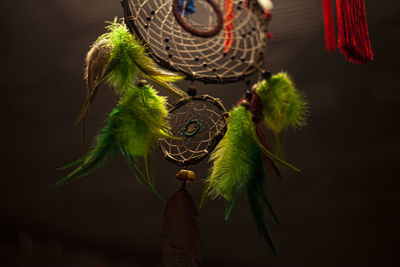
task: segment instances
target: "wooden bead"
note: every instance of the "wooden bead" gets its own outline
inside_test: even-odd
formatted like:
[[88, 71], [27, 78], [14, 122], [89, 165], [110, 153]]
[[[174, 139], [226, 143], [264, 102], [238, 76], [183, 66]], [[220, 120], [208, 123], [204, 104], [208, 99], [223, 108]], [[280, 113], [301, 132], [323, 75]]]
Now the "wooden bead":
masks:
[[139, 80], [138, 85], [140, 87], [148, 84], [147, 81], [142, 79], [143, 80]]
[[250, 105], [248, 100], [244, 98], [240, 100], [238, 104], [247, 108], [249, 108]]
[[180, 170], [176, 175], [177, 180], [186, 181], [187, 183], [193, 181], [195, 178], [195, 173], [193, 171], [187, 170]]

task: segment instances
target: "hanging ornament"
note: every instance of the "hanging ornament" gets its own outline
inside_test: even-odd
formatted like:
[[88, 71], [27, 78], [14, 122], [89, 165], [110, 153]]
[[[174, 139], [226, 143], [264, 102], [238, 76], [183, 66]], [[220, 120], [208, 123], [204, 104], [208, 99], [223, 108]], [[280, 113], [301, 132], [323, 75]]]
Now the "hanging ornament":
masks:
[[338, 32], [338, 47], [345, 57], [347, 59], [352, 62], [364, 65], [373, 60], [373, 56], [374, 54], [370, 42], [366, 17], [364, 0], [336, 0]]
[[[87, 81], [87, 98], [76, 122], [83, 121], [100, 85], [106, 81], [113, 87], [120, 100], [117, 106], [109, 115], [105, 126], [95, 139], [89, 152], [82, 158], [62, 168], [77, 167], [66, 177], [55, 184], [62, 185], [87, 175], [102, 165], [110, 154], [121, 153], [133, 170], [139, 181], [144, 183], [163, 200], [150, 181], [148, 173], [147, 158], [157, 140], [166, 159], [182, 167], [175, 176], [181, 183], [180, 188], [168, 198], [164, 209], [163, 238], [163, 266], [200, 266], [200, 236], [197, 221], [197, 208], [185, 186], [195, 180], [195, 173], [187, 168], [198, 163], [209, 155], [212, 166], [201, 201], [202, 206], [208, 197], [226, 199], [227, 205], [224, 218], [228, 219], [238, 196], [243, 190], [246, 194], [256, 227], [275, 256], [275, 249], [269, 233], [264, 210], [268, 210], [278, 225], [279, 223], [264, 190], [266, 179], [273, 176], [280, 178], [279, 165], [298, 171], [300, 170], [281, 159], [281, 133], [288, 129], [305, 125], [306, 105], [302, 97], [286, 74], [264, 75], [265, 80], [259, 83], [228, 113], [220, 100], [207, 95], [197, 96], [195, 87], [190, 87], [187, 94], [169, 83], [184, 78], [207, 83], [226, 83], [242, 80], [262, 68], [267, 39], [272, 36], [266, 29], [271, 16], [272, 2], [268, 0], [251, 0], [247, 1], [229, 0], [122, 0], [126, 24], [115, 21], [107, 28], [109, 32], [101, 36], [93, 45], [87, 56], [87, 65], [85, 77]], [[167, 110], [165, 98], [143, 80], [136, 85], [138, 74], [163, 86], [181, 98]], [[145, 157], [146, 175], [141, 171], [136, 162], [138, 156]], [[275, 144], [271, 153], [267, 130], [273, 133]], [[160, 69], [157, 65], [182, 74], [176, 74]]]
[[[373, 60], [374, 54], [369, 37], [364, 0], [336, 0], [336, 9], [338, 33], [338, 47], [347, 60], [354, 63], [366, 65], [369, 62]], [[326, 47], [329, 52], [333, 52], [336, 48], [335, 44], [333, 20], [332, 9], [332, 0], [322, 0], [323, 8], [325, 32], [325, 39]]]
[[324, 27], [325, 31], [325, 42], [326, 50], [330, 53], [334, 52], [336, 49], [336, 44], [335, 31], [333, 14], [332, 5], [332, 0], [322, 0], [323, 10]]

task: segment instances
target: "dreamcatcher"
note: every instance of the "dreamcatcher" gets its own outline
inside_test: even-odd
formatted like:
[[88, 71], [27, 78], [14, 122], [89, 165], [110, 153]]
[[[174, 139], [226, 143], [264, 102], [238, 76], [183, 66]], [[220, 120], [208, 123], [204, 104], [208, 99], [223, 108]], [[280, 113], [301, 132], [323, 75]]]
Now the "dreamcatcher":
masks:
[[[163, 266], [198, 266], [200, 262], [200, 235], [196, 219], [197, 208], [193, 199], [186, 189], [186, 184], [195, 179], [195, 173], [188, 168], [210, 155], [212, 166], [206, 181], [200, 205], [204, 205], [208, 198], [222, 197], [226, 202], [225, 218], [229, 219], [239, 192], [245, 192], [258, 233], [263, 237], [274, 254], [275, 250], [267, 227], [265, 209], [269, 211], [275, 222], [280, 224], [264, 189], [267, 177], [280, 177], [279, 165], [298, 171], [299, 170], [282, 159], [282, 133], [289, 128], [297, 128], [304, 125], [307, 112], [307, 105], [302, 95], [295, 87], [290, 77], [285, 73], [272, 74], [263, 69], [264, 52], [269, 34], [267, 29], [272, 3], [268, 0], [122, 0], [125, 20], [111, 22], [107, 30], [93, 45], [88, 54], [85, 78], [87, 82], [87, 97], [76, 122], [84, 121], [97, 92], [104, 81], [113, 87], [120, 100], [106, 120], [106, 124], [95, 139], [87, 155], [60, 169], [77, 168], [56, 184], [61, 185], [87, 175], [100, 166], [110, 154], [119, 153], [124, 157], [140, 182], [144, 182], [161, 200], [165, 201], [152, 185], [147, 166], [147, 156], [158, 141], [165, 158], [183, 168], [175, 176], [183, 185], [169, 197], [164, 210], [163, 236]], [[189, 87], [186, 94], [171, 83], [184, 78], [205, 83], [225, 83], [239, 81], [257, 72], [259, 80], [250, 90], [248, 86], [243, 97], [228, 113], [220, 100], [207, 95], [197, 96], [195, 87]], [[353, 61], [363, 63], [372, 59], [368, 36], [362, 33], [358, 35], [363, 47], [361, 52], [350, 45], [342, 43], [341, 48], [346, 47], [346, 57]], [[167, 108], [166, 99], [145, 80], [155, 82], [181, 98]], [[138, 166], [136, 159], [139, 155], [145, 158], [145, 171]], [[343, 16], [338, 17], [344, 27], [350, 27]], [[343, 10], [345, 4], [338, 0], [338, 9]], [[330, 9], [327, 1], [323, 1], [325, 8]], [[332, 49], [332, 39], [328, 45]]]
[[[175, 194], [191, 196], [184, 188], [185, 184], [195, 178], [194, 172], [186, 169], [188, 165], [195, 164], [212, 152], [211, 159], [214, 165], [207, 180], [201, 204], [209, 197], [223, 197], [227, 202], [226, 218], [228, 218], [238, 193], [245, 189], [252, 210], [255, 223], [260, 234], [267, 242], [274, 254], [275, 252], [265, 221], [264, 207], [268, 207], [273, 217], [277, 220], [263, 189], [266, 177], [264, 166], [273, 176], [281, 177], [276, 164], [282, 164], [298, 170], [270, 152], [262, 124], [264, 119], [271, 118], [282, 123], [278, 128], [273, 125], [271, 129], [279, 144], [280, 132], [286, 127], [299, 125], [304, 116], [305, 104], [286, 75], [271, 78], [269, 72], [262, 70], [264, 54], [268, 35], [267, 24], [270, 14], [267, 1], [203, 0], [192, 1], [174, 0], [152, 0], [146, 1], [126, 0], [122, 2], [125, 12], [125, 20], [131, 31], [147, 44], [152, 56], [159, 65], [173, 71], [184, 73], [189, 80], [210, 83], [225, 83], [238, 81], [258, 71], [267, 80], [254, 87], [254, 92], [248, 91], [247, 96], [232, 110], [228, 114], [220, 101], [208, 96], [195, 96], [197, 90], [189, 88], [188, 93], [192, 96], [179, 100], [170, 110], [170, 123], [172, 136], [181, 138], [168, 137], [160, 139], [160, 145], [166, 159], [186, 168], [177, 173], [177, 178], [183, 181], [183, 186], [168, 199], [167, 207], [172, 206], [179, 198]], [[178, 237], [182, 233], [174, 226], [174, 220], [166, 219], [164, 226], [164, 265], [169, 266], [171, 259], [178, 255], [194, 265], [200, 260], [193, 253], [185, 254], [194, 247]], [[296, 122], [287, 123], [286, 117], [295, 117]], [[197, 225], [191, 220], [193, 229], [197, 229]], [[272, 109], [263, 108], [264, 103]], [[166, 209], [166, 217], [171, 209]], [[182, 217], [175, 213], [175, 217]]]

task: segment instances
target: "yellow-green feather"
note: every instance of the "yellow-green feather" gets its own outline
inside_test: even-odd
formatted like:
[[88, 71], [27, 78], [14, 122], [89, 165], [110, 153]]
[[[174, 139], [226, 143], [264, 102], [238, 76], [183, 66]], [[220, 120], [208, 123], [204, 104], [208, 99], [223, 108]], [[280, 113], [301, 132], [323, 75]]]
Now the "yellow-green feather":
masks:
[[226, 134], [209, 158], [213, 163], [209, 176], [206, 182], [205, 190], [203, 194], [202, 205], [207, 195], [213, 198], [220, 197], [224, 198], [227, 203], [225, 214], [225, 219], [227, 220], [233, 208], [237, 196], [241, 191], [245, 191], [252, 213], [255, 225], [260, 235], [266, 242], [275, 256], [275, 250], [267, 226], [265, 214], [265, 208], [268, 208], [275, 221], [279, 224], [278, 220], [269, 202], [264, 189], [266, 178], [266, 174], [263, 163], [262, 152], [257, 141], [253, 138], [256, 138], [255, 127], [252, 118], [252, 114], [242, 105], [231, 110], [229, 114], [229, 121]]
[[168, 113], [166, 105], [167, 102], [165, 97], [157, 95], [157, 93], [150, 85], [146, 85], [139, 87], [135, 87], [131, 86], [119, 103], [118, 112], [114, 119], [116, 127], [113, 131], [119, 145], [121, 146], [133, 156], [144, 155], [148, 154], [157, 139], [163, 136], [168, 136], [167, 132], [169, 131], [168, 120]]
[[253, 172], [253, 165], [252, 158], [254, 153], [261, 153], [253, 138], [255, 131], [251, 113], [244, 106], [239, 106], [229, 112], [229, 122], [227, 127], [227, 131], [224, 137], [210, 156], [210, 161], [214, 162], [208, 179], [209, 187], [209, 196], [214, 197], [222, 197], [228, 201], [234, 200], [238, 192], [245, 188]]
[[106, 27], [108, 32], [100, 36], [96, 42], [97, 43], [102, 43], [110, 48], [110, 54], [109, 65], [107, 73], [107, 81], [113, 86], [116, 93], [122, 95], [127, 87], [135, 82], [137, 78], [137, 68], [131, 57], [144, 52], [143, 47], [137, 44], [134, 40], [133, 35], [132, 37], [124, 24], [120, 24], [116, 20]]
[[297, 128], [306, 125], [307, 104], [301, 92], [296, 89], [294, 84], [290, 77], [285, 72], [281, 72], [266, 80], [265, 80], [258, 84], [256, 91], [257, 95], [261, 98], [263, 105], [263, 115], [266, 124], [276, 135], [288, 128]]
[[138, 168], [134, 160], [134, 156], [143, 156], [148, 154], [159, 137], [168, 136], [168, 113], [166, 105], [166, 97], [158, 96], [156, 91], [149, 85], [143, 85], [138, 87], [133, 86], [129, 86], [116, 108], [109, 114], [106, 125], [95, 139], [92, 147], [88, 153], [83, 158], [65, 166], [61, 170], [81, 164], [65, 178], [57, 182], [55, 186], [60, 186], [89, 174], [98, 168], [103, 165], [109, 155], [119, 150], [127, 161], [129, 166], [134, 168], [138, 175], [153, 192], [162, 200], [163, 199], [150, 183], [146, 180], [143, 174]]
[[108, 157], [116, 151], [118, 147], [115, 140], [115, 136], [111, 133], [114, 127], [113, 112], [112, 112], [109, 117], [106, 125], [94, 139], [92, 146], [88, 153], [82, 158], [59, 169], [59, 170], [63, 170], [74, 166], [80, 164], [75, 170], [70, 173], [64, 178], [58, 181], [54, 186], [60, 186], [68, 183], [85, 176], [89, 174], [103, 165]]
[[136, 81], [138, 72], [139, 72], [145, 77], [163, 86], [179, 96], [188, 96], [183, 91], [169, 84], [171, 82], [175, 82], [184, 78], [182, 74], [173, 73], [160, 69], [156, 64], [149, 56], [144, 45], [132, 35], [124, 22], [118, 23], [116, 19], [105, 28], [109, 31], [108, 32], [100, 36], [96, 42], [110, 47], [111, 51], [108, 70], [107, 73], [107, 80], [114, 88], [117, 94], [122, 95], [128, 87]]

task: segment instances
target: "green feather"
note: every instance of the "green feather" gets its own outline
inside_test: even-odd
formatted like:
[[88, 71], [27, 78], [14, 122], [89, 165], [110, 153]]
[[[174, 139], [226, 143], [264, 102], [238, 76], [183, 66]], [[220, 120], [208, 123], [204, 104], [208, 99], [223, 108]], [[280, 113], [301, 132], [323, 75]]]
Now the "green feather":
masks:
[[[166, 106], [166, 97], [158, 96], [155, 90], [150, 85], [144, 85], [140, 87], [131, 86], [119, 103], [118, 114], [115, 118], [115, 126], [113, 132], [119, 145], [121, 146], [133, 156], [142, 156], [148, 154], [155, 142], [162, 136], [168, 136], [167, 132], [169, 129], [167, 118], [168, 118], [168, 112]], [[143, 103], [143, 98], [146, 101]]]
[[61, 167], [56, 169], [57, 170], [65, 170], [72, 167], [77, 165], [83, 162], [84, 160], [84, 158], [80, 158], [82, 159], [79, 159], [73, 162]]
[[99, 37], [96, 43], [101, 42], [111, 47], [111, 51], [108, 70], [108, 82], [114, 87], [117, 94], [121, 95], [132, 84], [137, 80], [137, 70], [145, 77], [163, 86], [179, 96], [187, 96], [187, 94], [168, 83], [173, 82], [183, 79], [184, 75], [165, 71], [159, 68], [153, 60], [149, 57], [145, 46], [132, 35], [124, 22], [120, 23], [119, 24], [116, 19], [106, 27], [108, 32]]
[[267, 197], [265, 190], [263, 190], [265, 182], [258, 186], [259, 190], [257, 191], [256, 191], [259, 198], [268, 209], [273, 219], [278, 226], [280, 226], [281, 225], [279, 220], [274, 210], [273, 209], [271, 204], [268, 198]]
[[[249, 184], [247, 185], [246, 192], [247, 199], [249, 203], [252, 213], [254, 222], [260, 236], [265, 240], [267, 244], [270, 248], [275, 257], [276, 253], [267, 225], [263, 202], [257, 193], [260, 189], [263, 184], [262, 178], [258, 176], [253, 176], [250, 180]], [[262, 175], [262, 172], [259, 172], [258, 175]], [[258, 163], [262, 163], [262, 161]], [[265, 172], [264, 175], [265, 177]]]
[[289, 163], [283, 160], [279, 157], [272, 153], [263, 146], [259, 140], [257, 136], [254, 136], [254, 140], [258, 146], [261, 151], [272, 160], [279, 164], [280, 164], [293, 170], [299, 172], [301, 172], [301, 170]]
[[86, 64], [85, 78], [87, 82], [87, 89], [88, 93], [84, 104], [79, 113], [75, 122], [75, 125], [84, 119], [94, 99], [101, 84], [106, 81], [113, 87], [116, 94], [122, 97], [127, 89], [137, 82], [138, 74], [164, 87], [180, 97], [187, 97], [188, 95], [178, 88], [171, 84], [184, 78], [183, 74], [173, 73], [159, 68], [155, 62], [151, 59], [146, 51], [146, 47], [132, 35], [124, 22], [118, 23], [116, 17], [106, 28], [108, 32], [100, 36], [92, 46], [87, 55]]
[[239, 106], [230, 111], [229, 115], [230, 117], [226, 133], [224, 137], [210, 156], [210, 161], [214, 162], [208, 179], [209, 185], [209, 195], [214, 198], [220, 196], [229, 202], [232, 201], [240, 190], [245, 188], [252, 173], [253, 169], [251, 157], [253, 153], [261, 153], [253, 139], [255, 131], [251, 113], [243, 106]]
[[231, 201], [227, 202], [227, 203], [225, 211], [225, 220], [228, 220], [232, 210], [234, 206], [235, 205], [236, 199], [232, 199]]
[[251, 198], [257, 198], [259, 202], [263, 205], [263, 209], [265, 206], [269, 211], [276, 224], [279, 226], [280, 224], [278, 217], [274, 211], [270, 202], [266, 195], [265, 186], [267, 175], [264, 168], [262, 156], [259, 154], [255, 154], [253, 158], [254, 163], [253, 176], [249, 180], [246, 193], [247, 197], [251, 196]]
[[60, 169], [64, 169], [82, 163], [81, 165], [72, 172], [65, 178], [57, 182], [56, 186], [62, 185], [87, 175], [102, 165], [105, 161], [108, 155], [119, 150], [127, 161], [129, 166], [133, 167], [148, 187], [152, 191], [163, 200], [163, 199], [150, 183], [146, 180], [133, 159], [136, 156], [143, 156], [148, 154], [151, 150], [155, 142], [162, 136], [168, 136], [168, 112], [166, 106], [166, 97], [158, 96], [156, 91], [149, 85], [143, 85], [139, 87], [129, 86], [118, 105], [109, 115], [106, 125], [96, 138], [93, 146], [89, 153], [80, 160], [74, 162]]
[[267, 207], [275, 221], [279, 226], [279, 221], [268, 200], [265, 190], [266, 173], [264, 169], [262, 154], [264, 154], [256, 140], [255, 126], [253, 122], [251, 113], [243, 106], [239, 106], [230, 111], [230, 117], [226, 134], [209, 158], [214, 163], [206, 183], [202, 198], [201, 205], [204, 205], [207, 195], [213, 198], [220, 197], [225, 199], [227, 203], [225, 211], [225, 219], [227, 220], [232, 210], [238, 195], [244, 189], [252, 212], [255, 225], [260, 235], [266, 242], [275, 256], [275, 250], [267, 227], [264, 209]]
[[94, 144], [89, 152], [82, 159], [67, 165], [60, 169], [65, 169], [72, 166], [76, 165], [80, 160], [82, 162], [81, 166], [80, 166], [73, 171], [66, 177], [58, 181], [54, 186], [60, 186], [70, 182], [87, 175], [92, 172], [98, 168], [104, 163], [106, 159], [111, 153], [115, 151], [116, 146], [116, 142], [115, 137], [112, 132], [114, 125], [113, 117], [112, 113], [109, 118], [107, 124], [101, 131], [95, 139]]
[[146, 178], [143, 173], [139, 168], [134, 160], [134, 159], [128, 152], [121, 148], [121, 152], [126, 161], [127, 161], [128, 165], [132, 172], [133, 173], [140, 184], [141, 184], [142, 180], [148, 188], [164, 203], [166, 203], [165, 199], [164, 199], [154, 187]]
[[303, 126], [306, 124], [307, 104], [302, 94], [295, 88], [294, 84], [290, 78], [286, 73], [282, 72], [272, 76], [269, 80], [265, 80], [258, 84], [256, 91], [257, 95], [261, 98], [263, 105], [263, 115], [267, 126], [275, 133], [279, 133], [283, 130], [290, 127], [295, 128]]

